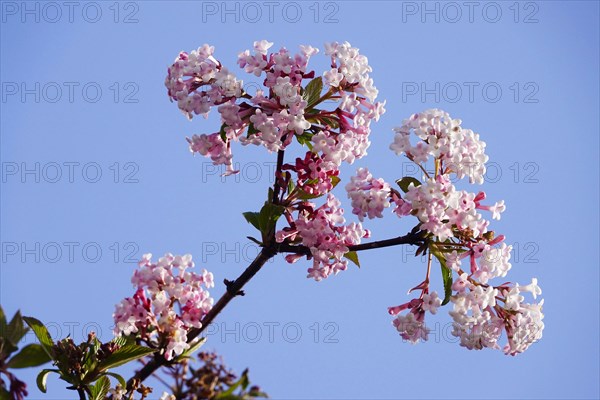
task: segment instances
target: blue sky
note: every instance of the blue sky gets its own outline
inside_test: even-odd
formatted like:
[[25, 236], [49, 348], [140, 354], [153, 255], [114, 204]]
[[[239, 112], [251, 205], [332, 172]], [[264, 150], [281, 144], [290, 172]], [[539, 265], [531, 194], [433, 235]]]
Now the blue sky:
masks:
[[[387, 113], [374, 125], [369, 156], [343, 170], [347, 179], [357, 166], [368, 166], [373, 174], [392, 181], [411, 171], [405, 161], [388, 150], [393, 127], [414, 112], [435, 107], [447, 110], [486, 140], [491, 163], [484, 189], [490, 200], [504, 199], [508, 210], [493, 225], [515, 248], [511, 281], [527, 282], [536, 275], [543, 290], [546, 329], [542, 340], [519, 357], [508, 357], [497, 351], [469, 351], [458, 346], [450, 331], [447, 307], [427, 321], [434, 329], [429, 344], [404, 344], [392, 326], [386, 307], [407, 301], [406, 290], [421, 281], [425, 264], [408, 249], [399, 247], [361, 253], [362, 269], [353, 268], [319, 283], [305, 279], [306, 262], [289, 265], [280, 257], [269, 263], [210, 328], [207, 347], [222, 354], [227, 364], [239, 371], [249, 366], [251, 379], [276, 398], [598, 398], [599, 352], [598, 231], [599, 157], [599, 2], [568, 1], [443, 3], [439, 2], [228, 2], [74, 2], [73, 9], [61, 2], [2, 2], [1, 39], [1, 240], [0, 301], [8, 315], [19, 309], [48, 323], [55, 338], [70, 335], [80, 342], [88, 330], [96, 330], [104, 340], [110, 339], [114, 304], [133, 293], [129, 280], [137, 259], [144, 253], [192, 253], [198, 265], [213, 271], [217, 282], [238, 276], [258, 250], [244, 238], [254, 233], [240, 213], [261, 207], [275, 159], [258, 147], [233, 149], [242, 174], [224, 181], [206, 159], [189, 155], [184, 136], [217, 130], [217, 118], [186, 120], [167, 98], [163, 83], [167, 67], [181, 50], [192, 50], [207, 42], [216, 47], [216, 56], [242, 79], [250, 79], [234, 65], [238, 52], [251, 47], [254, 40], [267, 39], [295, 51], [301, 43], [323, 48], [323, 42], [347, 40], [368, 56], [381, 99], [387, 99]], [[366, 223], [376, 240], [407, 233], [413, 222], [390, 217]], [[30, 386], [30, 399], [72, 396], [57, 379], [49, 378], [49, 394], [43, 397], [34, 386], [34, 370], [21, 371]], [[310, 64], [319, 72], [328, 65], [325, 57], [315, 57]], [[348, 205], [341, 185], [335, 192]], [[212, 290], [216, 297], [224, 291], [221, 284]]]

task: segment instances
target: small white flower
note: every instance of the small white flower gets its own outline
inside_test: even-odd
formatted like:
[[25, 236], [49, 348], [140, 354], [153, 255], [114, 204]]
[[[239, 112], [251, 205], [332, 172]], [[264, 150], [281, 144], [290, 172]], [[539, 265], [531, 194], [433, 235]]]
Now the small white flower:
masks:
[[441, 304], [441, 300], [438, 296], [436, 291], [433, 291], [433, 292], [429, 294], [425, 294], [423, 297], [423, 302], [422, 307], [424, 311], [428, 311], [432, 313], [432, 314], [436, 314], [438, 308]]

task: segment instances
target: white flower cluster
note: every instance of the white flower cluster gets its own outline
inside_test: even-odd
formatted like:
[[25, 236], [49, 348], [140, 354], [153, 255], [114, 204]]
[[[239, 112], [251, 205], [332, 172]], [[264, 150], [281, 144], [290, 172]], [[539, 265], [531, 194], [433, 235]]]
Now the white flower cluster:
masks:
[[[523, 352], [532, 344], [542, 338], [542, 332], [544, 327], [542, 310], [543, 300], [538, 303], [525, 303], [521, 292], [530, 292], [535, 299], [541, 292], [536, 279], [532, 279], [532, 284], [525, 286], [516, 285], [511, 288], [504, 286], [497, 288], [490, 286], [485, 287], [471, 283], [465, 273], [454, 282], [453, 288], [459, 291], [451, 299], [455, 309], [449, 313], [454, 321], [452, 334], [460, 339], [461, 346], [476, 350], [487, 348], [500, 349], [498, 342], [504, 330], [507, 335], [507, 342], [503, 349], [505, 354], [515, 355]], [[503, 306], [497, 301], [505, 295]]]
[[473, 278], [486, 285], [489, 280], [498, 277], [505, 277], [512, 266], [510, 262], [512, 246], [501, 243], [499, 247], [495, 247], [484, 241], [480, 242], [472, 246], [471, 250], [465, 252], [460, 255], [455, 251], [447, 255], [446, 259], [447, 265], [455, 271], [460, 272], [461, 259], [470, 256], [470, 269]]
[[347, 194], [350, 199], [353, 208], [352, 212], [357, 215], [360, 221], [363, 221], [365, 216], [370, 219], [383, 217], [382, 211], [390, 206], [390, 185], [381, 178], [375, 179], [367, 168], [359, 168], [356, 175], [351, 177], [351, 181], [345, 187]]
[[373, 85], [373, 81], [368, 74], [373, 69], [369, 66], [367, 57], [359, 53], [359, 49], [351, 46], [348, 42], [340, 43], [335, 42], [333, 43], [325, 44], [325, 53], [331, 56], [333, 66], [331, 70], [324, 73], [325, 82], [329, 85], [335, 87], [339, 86], [343, 79], [350, 84], [356, 84], [356, 93], [374, 101], [378, 94], [378, 90]]
[[[461, 120], [451, 118], [447, 112], [436, 109], [431, 109], [415, 114], [403, 122], [402, 126], [394, 129], [396, 133], [394, 141], [389, 148], [398, 155], [403, 153], [417, 164], [426, 163], [430, 155], [441, 161], [446, 170], [441, 173], [455, 173], [459, 179], [468, 176], [471, 183], [482, 184], [484, 180], [485, 164], [488, 160], [485, 150], [486, 144], [479, 139], [479, 135], [470, 130], [461, 127]], [[420, 140], [416, 145], [412, 145], [410, 139], [412, 133]]]
[[[207, 116], [212, 106], [224, 103], [231, 98], [236, 98], [240, 96], [243, 82], [236, 79], [236, 77], [225, 68], [213, 57], [214, 47], [206, 44], [189, 53], [181, 52], [174, 62], [168, 69], [168, 73], [165, 82], [169, 97], [177, 102], [180, 109], [188, 119], [192, 119], [194, 114]], [[208, 86], [207, 90], [196, 90], [204, 86]]]
[[475, 239], [488, 231], [489, 222], [476, 210], [481, 209], [491, 211], [493, 218], [500, 219], [500, 213], [505, 209], [504, 202], [499, 202], [492, 206], [484, 206], [479, 203], [486, 197], [483, 192], [476, 194], [465, 191], [458, 191], [450, 181], [448, 175], [438, 175], [438, 177], [429, 179], [421, 185], [417, 186], [411, 183], [403, 201], [411, 203], [412, 213], [421, 221], [421, 229], [429, 231], [442, 241], [455, 236], [454, 230], [469, 232]]
[[117, 305], [113, 316], [115, 324], [115, 334], [133, 335], [152, 346], [163, 346], [165, 342], [164, 356], [167, 361], [181, 354], [191, 346], [187, 342], [187, 333], [190, 329], [202, 327], [201, 319], [212, 309], [213, 299], [205, 288], [214, 287], [213, 274], [204, 269], [200, 275], [187, 270], [195, 266], [191, 255], [177, 256], [168, 253], [155, 264], [151, 262], [152, 254], [145, 254], [139, 263], [140, 269], [134, 272], [132, 283], [137, 289], [133, 297], [126, 298]]

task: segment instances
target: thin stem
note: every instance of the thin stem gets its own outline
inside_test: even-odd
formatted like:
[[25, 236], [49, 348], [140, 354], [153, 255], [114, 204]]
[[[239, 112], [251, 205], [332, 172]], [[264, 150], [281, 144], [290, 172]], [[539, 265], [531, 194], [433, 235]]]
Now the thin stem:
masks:
[[281, 189], [279, 184], [278, 179], [281, 174], [284, 158], [284, 150], [279, 150], [278, 152], [276, 169], [275, 173], [274, 182], [272, 203], [274, 204], [278, 204], [278, 200], [280, 189]]
[[[424, 242], [424, 240], [421, 236], [421, 232], [412, 232], [406, 235], [394, 238], [383, 240], [356, 245], [348, 246], [349, 251], [361, 251], [374, 249], [394, 246], [404, 244], [416, 245]], [[281, 253], [310, 254], [310, 250], [308, 247], [301, 245], [291, 245], [284, 243], [278, 244], [277, 251]]]
[[360, 251], [381, 248], [394, 246], [404, 244], [416, 245], [425, 242], [421, 235], [421, 231], [413, 233], [413, 232], [406, 235], [394, 238], [383, 240], [367, 243], [356, 245], [349, 246], [349, 251]]
[[433, 257], [431, 252], [429, 252], [428, 257], [428, 263], [427, 268], [425, 281], [428, 288], [429, 282], [431, 269], [432, 261], [432, 257]]
[[444, 246], [465, 247], [465, 245], [461, 243], [451, 243], [435, 242], [431, 242], [437, 246]]
[[431, 178], [429, 174], [425, 169], [420, 163], [417, 163], [417, 164], [423, 172], [427, 178]]
[[80, 400], [86, 400], [86, 397], [85, 392], [83, 388], [77, 388], [77, 390], [79, 397]]

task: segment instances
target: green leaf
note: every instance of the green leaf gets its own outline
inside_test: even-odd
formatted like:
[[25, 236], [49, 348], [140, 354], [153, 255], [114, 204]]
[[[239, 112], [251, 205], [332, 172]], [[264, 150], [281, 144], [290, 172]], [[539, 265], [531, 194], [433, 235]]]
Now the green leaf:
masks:
[[308, 83], [303, 92], [302, 97], [308, 102], [306, 109], [309, 109], [316, 105], [321, 96], [321, 92], [323, 88], [323, 81], [320, 76], [313, 79]]
[[295, 187], [295, 183], [294, 183], [293, 179], [289, 179], [288, 184], [288, 193], [292, 193]]
[[250, 382], [247, 375], [248, 371], [249, 370], [245, 369], [242, 374], [238, 381], [234, 383], [225, 391], [216, 396], [215, 399], [221, 400], [238, 399], [241, 397], [234, 395], [235, 390], [241, 386], [244, 390]]
[[134, 344], [128, 344], [118, 349], [101, 362], [99, 364], [97, 368], [98, 371], [101, 371], [116, 367], [138, 359], [155, 352], [156, 350]]
[[248, 376], [248, 369], [245, 369], [242, 374], [239, 380], [241, 386], [243, 388], [241, 389], [245, 391], [248, 386], [250, 382]]
[[106, 395], [110, 389], [110, 381], [107, 376], [103, 376], [97, 380], [95, 385], [90, 386], [90, 400], [104, 400]]
[[46, 384], [48, 375], [52, 372], [54, 372], [60, 374], [60, 371], [57, 369], [43, 369], [38, 375], [36, 379], [36, 382], [38, 387], [41, 392], [46, 393]]
[[226, 133], [226, 129], [227, 125], [224, 123], [223, 123], [220, 129], [219, 134], [222, 141], [226, 143], [227, 141]]
[[21, 351], [14, 356], [8, 361], [7, 366], [10, 368], [24, 368], [38, 366], [46, 363], [52, 360], [40, 344], [30, 344], [21, 349]]
[[404, 193], [408, 192], [409, 188], [409, 187], [411, 183], [416, 187], [421, 185], [420, 181], [413, 177], [404, 177], [401, 179], [396, 181], [396, 182]]
[[127, 384], [124, 378], [120, 375], [116, 373], [110, 372], [105, 372], [103, 375], [111, 376], [112, 377], [118, 380], [118, 381], [121, 386], [121, 387], [126, 388]]
[[247, 137], [249, 138], [253, 135], [260, 132], [260, 131], [256, 129], [253, 123], [250, 123], [248, 126], [247, 133]]
[[467, 251], [466, 249], [459, 248], [452, 246], [442, 246], [440, 249], [438, 246], [438, 251], [440, 251], [442, 253], [451, 253], [455, 251], [459, 254], [463, 253]]
[[[310, 194], [300, 189], [298, 189], [298, 194], [299, 192], [298, 198], [302, 200], [311, 200], [323, 196], [323, 194], [317, 195]], [[340, 183], [341, 179], [337, 176], [331, 176], [332, 190]], [[312, 184], [317, 182], [317, 179], [307, 180], [306, 184]]]
[[24, 324], [20, 311], [17, 311], [11, 320], [6, 327], [4, 333], [3, 337], [12, 344], [16, 346], [19, 342], [25, 335], [27, 333], [28, 329]]
[[11, 342], [6, 339], [2, 337], [0, 337], [0, 357], [3, 358], [7, 358], [9, 355], [18, 350], [18, 347]]
[[355, 251], [350, 251], [346, 253], [345, 252], [344, 257], [351, 261], [360, 268], [360, 264], [358, 256], [358, 253]]
[[34, 332], [40, 343], [40, 344], [51, 359], [53, 358], [52, 347], [54, 343], [47, 329], [42, 322], [32, 317], [23, 317], [23, 319], [29, 326]]
[[10, 393], [2, 386], [0, 386], [0, 400], [11, 400], [13, 399]]
[[244, 212], [242, 214], [246, 220], [248, 222], [257, 229], [261, 231], [259, 220], [259, 213], [257, 212]]
[[129, 343], [134, 343], [134, 340], [130, 337], [122, 336], [118, 336], [111, 340], [111, 342], [115, 343], [118, 347], [122, 347]]
[[341, 179], [337, 176], [333, 175], [335, 176], [331, 176], [332, 190], [340, 183]]
[[270, 236], [276, 225], [276, 223], [279, 218], [283, 213], [285, 209], [283, 206], [274, 204], [272, 203], [266, 202], [264, 206], [262, 207], [258, 217], [258, 222], [262, 236], [263, 242], [267, 242], [270, 238]]
[[296, 134], [295, 136], [297, 140], [300, 145], [307, 145], [307, 146], [311, 151], [312, 149], [312, 140], [313, 134], [307, 131], [305, 131], [300, 135]]
[[339, 122], [336, 118], [329, 116], [319, 116], [319, 118], [324, 125], [328, 125], [330, 128], [335, 129], [339, 128]]
[[7, 326], [7, 322], [5, 314], [2, 307], [0, 305], [0, 337], [4, 337], [6, 330]]
[[299, 195], [298, 196], [299, 199], [304, 200], [310, 200], [318, 198], [322, 196], [322, 194], [320, 195], [314, 195], [307, 193], [306, 192], [302, 190], [298, 190]]
[[440, 251], [436, 245], [430, 245], [429, 248], [431, 252], [438, 260], [440, 262], [442, 278], [444, 287], [444, 298], [441, 305], [446, 305], [450, 300], [452, 293], [452, 270], [446, 266], [446, 261], [444, 255]]
[[194, 344], [193, 344], [179, 356], [175, 359], [175, 363], [185, 358], [189, 358], [192, 354], [205, 344], [207, 337], [203, 337], [199, 339], [195, 339]]

